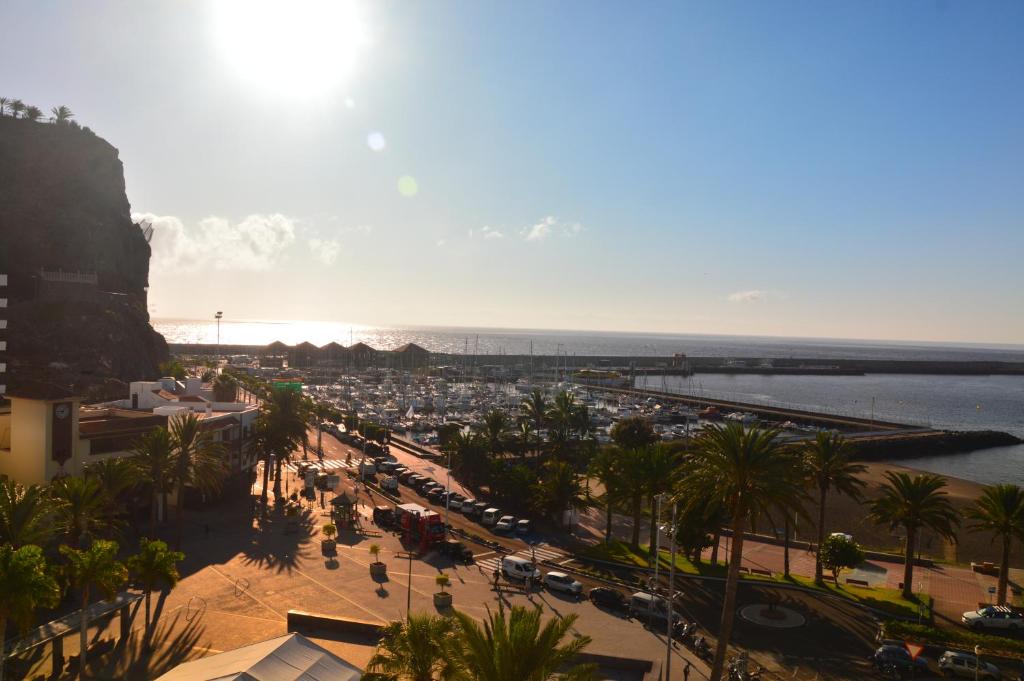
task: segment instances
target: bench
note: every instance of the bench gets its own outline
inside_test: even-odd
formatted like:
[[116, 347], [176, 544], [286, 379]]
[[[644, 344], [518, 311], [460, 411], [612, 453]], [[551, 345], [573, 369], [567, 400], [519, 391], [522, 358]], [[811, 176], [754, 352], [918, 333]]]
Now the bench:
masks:
[[845, 582], [850, 585], [858, 586], [863, 587], [869, 587], [871, 586], [869, 582], [865, 580], [853, 578], [846, 578]]

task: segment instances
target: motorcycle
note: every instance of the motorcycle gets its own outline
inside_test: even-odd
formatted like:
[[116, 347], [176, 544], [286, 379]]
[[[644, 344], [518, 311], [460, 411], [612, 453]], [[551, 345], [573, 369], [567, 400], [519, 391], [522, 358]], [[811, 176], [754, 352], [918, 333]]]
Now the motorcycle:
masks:
[[673, 631], [673, 638], [677, 641], [689, 646], [690, 639], [694, 636], [696, 630], [696, 622], [690, 622], [688, 623], [679, 623], [674, 626]]
[[693, 649], [694, 653], [701, 659], [706, 662], [711, 662], [713, 659], [713, 651], [703, 636], [700, 636], [695, 639]]

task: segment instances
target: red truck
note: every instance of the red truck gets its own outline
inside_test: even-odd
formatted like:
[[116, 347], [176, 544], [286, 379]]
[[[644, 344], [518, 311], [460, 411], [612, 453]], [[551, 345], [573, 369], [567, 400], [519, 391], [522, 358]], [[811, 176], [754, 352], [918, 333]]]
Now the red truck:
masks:
[[441, 516], [437, 513], [414, 503], [405, 503], [397, 506], [398, 522], [402, 532], [402, 542], [409, 548], [415, 547], [420, 553], [424, 553], [436, 545], [443, 543], [445, 539], [445, 528]]

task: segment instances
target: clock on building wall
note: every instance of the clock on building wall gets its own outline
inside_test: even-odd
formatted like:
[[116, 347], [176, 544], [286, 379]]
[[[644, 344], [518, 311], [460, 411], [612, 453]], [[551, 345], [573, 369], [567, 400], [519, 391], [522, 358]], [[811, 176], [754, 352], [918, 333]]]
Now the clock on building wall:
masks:
[[73, 456], [73, 435], [72, 431], [73, 423], [71, 416], [72, 403], [62, 402], [53, 404], [52, 445], [51, 459], [55, 461], [62, 466]]

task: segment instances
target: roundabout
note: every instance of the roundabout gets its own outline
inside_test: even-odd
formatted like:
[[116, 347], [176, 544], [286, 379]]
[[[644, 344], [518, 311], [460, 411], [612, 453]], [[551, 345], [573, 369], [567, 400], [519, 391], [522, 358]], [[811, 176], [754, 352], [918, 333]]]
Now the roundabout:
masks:
[[796, 628], [805, 625], [806, 619], [802, 614], [791, 609], [773, 604], [762, 603], [749, 605], [740, 609], [739, 614], [742, 619], [751, 623], [770, 628], [783, 629]]

